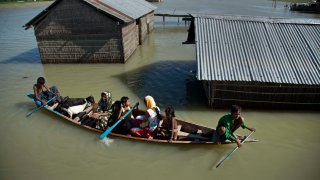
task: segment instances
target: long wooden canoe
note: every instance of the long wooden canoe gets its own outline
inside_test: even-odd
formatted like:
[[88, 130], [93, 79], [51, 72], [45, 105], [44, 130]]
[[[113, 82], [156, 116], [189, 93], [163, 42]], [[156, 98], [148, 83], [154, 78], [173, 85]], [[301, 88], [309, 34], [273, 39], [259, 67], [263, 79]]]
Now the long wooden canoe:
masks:
[[[210, 139], [215, 131], [215, 129], [200, 125], [180, 120], [177, 120], [178, 125], [180, 129], [179, 133], [178, 134], [178, 139], [177, 141], [173, 141], [169, 144], [217, 144]], [[81, 123], [74, 120], [58, 112], [51, 109], [47, 106], [43, 107], [49, 111], [61, 117], [65, 120], [76, 125], [86, 129], [100, 133], [100, 134], [103, 133], [103, 130], [98, 129], [90, 127], [91, 126], [82, 125]], [[156, 139], [150, 139], [131, 136], [111, 132], [110, 135], [114, 137], [118, 137], [132, 140], [143, 141], [158, 143], [169, 143], [168, 140]], [[250, 137], [245, 141], [248, 142], [256, 142], [259, 140]], [[27, 95], [30, 99], [34, 100], [34, 94], [27, 94]], [[226, 142], [224, 144], [234, 143], [232, 142]], [[245, 137], [240, 136], [243, 138]]]

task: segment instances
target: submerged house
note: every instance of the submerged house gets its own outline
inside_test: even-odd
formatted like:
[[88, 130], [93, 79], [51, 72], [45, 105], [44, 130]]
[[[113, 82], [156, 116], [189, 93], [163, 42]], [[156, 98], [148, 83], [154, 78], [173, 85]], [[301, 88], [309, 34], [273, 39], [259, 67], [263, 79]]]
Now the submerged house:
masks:
[[39, 14], [23, 26], [27, 29], [33, 27], [37, 41], [41, 59], [43, 63], [125, 63], [139, 45], [143, 43], [148, 34], [153, 30], [154, 20], [154, 10], [157, 8], [144, 0], [57, 0]]
[[190, 26], [187, 43], [195, 44], [197, 65], [197, 79], [202, 82], [208, 100], [208, 104], [213, 107], [228, 107], [233, 104], [238, 104], [245, 107], [258, 108], [305, 108], [320, 109], [320, 20], [265, 18], [230, 16], [204, 15], [198, 16], [194, 14]]

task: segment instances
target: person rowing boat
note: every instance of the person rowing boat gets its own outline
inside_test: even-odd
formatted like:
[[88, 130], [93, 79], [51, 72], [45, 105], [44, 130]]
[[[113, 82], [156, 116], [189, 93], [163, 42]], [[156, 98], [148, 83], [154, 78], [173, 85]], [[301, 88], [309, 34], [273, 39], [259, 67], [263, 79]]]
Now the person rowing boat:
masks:
[[49, 88], [46, 84], [45, 78], [41, 77], [40, 76], [37, 80], [37, 83], [33, 85], [33, 89], [35, 97], [35, 102], [37, 106], [45, 105], [47, 104], [46, 101], [53, 98], [55, 96], [58, 101], [61, 99], [60, 94], [57, 87], [55, 86], [53, 86]]
[[216, 141], [218, 144], [223, 143], [227, 140], [237, 143], [238, 147], [241, 147], [241, 140], [238, 136], [234, 134], [237, 129], [241, 126], [243, 129], [247, 129], [251, 131], [256, 131], [256, 128], [252, 128], [245, 125], [244, 122], [244, 118], [241, 114], [241, 107], [237, 105], [232, 105], [231, 108], [231, 113], [223, 116], [220, 119], [217, 126], [216, 131], [213, 136], [213, 141]]

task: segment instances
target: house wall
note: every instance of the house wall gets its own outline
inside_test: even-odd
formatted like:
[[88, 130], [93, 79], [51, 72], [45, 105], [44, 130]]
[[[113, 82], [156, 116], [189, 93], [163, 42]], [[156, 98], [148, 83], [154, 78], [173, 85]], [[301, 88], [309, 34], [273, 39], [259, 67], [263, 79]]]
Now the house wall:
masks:
[[43, 19], [40, 23], [35, 25], [35, 34], [37, 39], [40, 55], [43, 63], [124, 63], [124, 57], [122, 43], [122, 29], [120, 24], [109, 18], [83, 2], [79, 0], [64, 0], [51, 9], [46, 18]]
[[148, 14], [147, 15], [147, 25], [148, 33], [151, 33], [153, 31], [154, 27], [154, 11]]
[[122, 40], [124, 56], [124, 62], [126, 62], [136, 49], [139, 45], [139, 27], [136, 23], [136, 21], [133, 21], [133, 22], [127, 25], [123, 26], [122, 31]]
[[123, 42], [122, 40], [124, 52], [124, 61], [126, 62], [136, 49], [139, 45], [143, 43], [149, 33], [153, 30], [154, 20], [154, 13], [152, 12], [129, 24], [123, 26], [122, 30], [122, 34]]
[[139, 44], [142, 44], [143, 42], [146, 38], [149, 33], [152, 32], [154, 25], [154, 13], [152, 12], [144, 16], [139, 19]]
[[228, 108], [233, 104], [237, 104], [247, 108], [280, 109], [320, 109], [320, 86], [283, 84], [270, 83], [250, 82], [234, 82], [212, 81], [203, 81], [203, 85], [207, 98], [209, 106], [219, 108]]

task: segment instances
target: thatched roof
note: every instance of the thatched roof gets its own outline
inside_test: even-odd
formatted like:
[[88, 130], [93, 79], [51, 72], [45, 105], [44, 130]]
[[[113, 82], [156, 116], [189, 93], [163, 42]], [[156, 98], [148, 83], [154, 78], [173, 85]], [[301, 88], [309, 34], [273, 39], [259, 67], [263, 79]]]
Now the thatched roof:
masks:
[[[155, 10], [157, 8], [144, 0], [82, 0], [82, 1], [90, 6], [94, 7], [93, 8], [98, 10], [104, 14], [113, 18], [121, 22], [122, 23], [126, 23], [131, 22]], [[27, 29], [31, 27], [35, 24], [36, 24], [45, 18], [52, 8], [58, 5], [62, 0], [57, 0], [54, 2], [48, 7], [36, 16], [23, 26]]]

